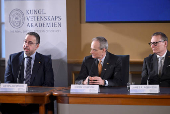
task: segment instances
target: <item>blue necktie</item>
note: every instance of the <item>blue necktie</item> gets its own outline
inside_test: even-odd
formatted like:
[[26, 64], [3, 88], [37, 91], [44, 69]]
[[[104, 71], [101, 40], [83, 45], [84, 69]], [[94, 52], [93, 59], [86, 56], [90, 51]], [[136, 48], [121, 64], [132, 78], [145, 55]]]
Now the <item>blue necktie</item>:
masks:
[[30, 85], [31, 73], [31, 60], [32, 58], [31, 57], [27, 57], [26, 68], [26, 72], [25, 70], [26, 74], [25, 83], [28, 85]]

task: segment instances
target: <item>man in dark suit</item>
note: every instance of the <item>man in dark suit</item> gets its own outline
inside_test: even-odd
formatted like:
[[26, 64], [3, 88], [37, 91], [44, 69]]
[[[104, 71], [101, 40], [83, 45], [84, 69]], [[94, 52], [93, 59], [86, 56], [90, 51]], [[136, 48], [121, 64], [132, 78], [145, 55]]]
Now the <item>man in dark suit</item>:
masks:
[[24, 52], [21, 52], [13, 54], [10, 55], [5, 73], [5, 83], [17, 83], [17, 80], [21, 83], [25, 82], [26, 74], [25, 69], [26, 71], [26, 65], [27, 57], [32, 57], [31, 63], [31, 77], [30, 81], [28, 85], [31, 86], [49, 86], [53, 87], [54, 85], [54, 78], [52, 66], [52, 62], [50, 57], [43, 55], [35, 51], [38, 49], [40, 42], [40, 38], [38, 34], [34, 32], [30, 32], [26, 35], [23, 45]]
[[160, 32], [157, 32], [152, 35], [151, 42], [149, 44], [151, 47], [153, 51], [153, 54], [150, 55], [144, 59], [142, 72], [141, 76], [142, 74], [141, 84], [157, 84], [163, 87], [170, 87], [170, 53], [167, 49], [168, 43], [168, 39], [166, 35], [164, 33]]
[[[52, 66], [52, 62], [50, 57], [43, 55], [35, 51], [38, 49], [40, 42], [40, 37], [37, 33], [33, 32], [28, 32], [30, 33], [27, 33], [23, 43], [23, 47], [24, 51], [17, 53], [11, 54], [8, 61], [7, 66], [5, 73], [5, 83], [25, 83], [29, 85], [27, 86], [46, 86], [53, 87], [54, 85], [54, 78]], [[32, 113], [37, 112], [38, 114], [39, 106], [40, 105], [34, 105], [6, 104], [2, 104], [2, 112], [5, 113], [22, 113], [20, 114], [28, 113]], [[26, 64], [29, 63], [29, 66]], [[30, 62], [29, 60], [30, 58]]]
[[80, 73], [75, 82], [78, 84], [92, 84], [106, 86], [120, 86], [122, 83], [121, 76], [121, 72], [122, 60], [116, 56], [108, 52], [108, 44], [107, 40], [103, 37], [97, 37], [92, 39], [91, 48], [91, 52], [89, 52], [93, 55], [87, 56], [85, 57], [82, 64]]

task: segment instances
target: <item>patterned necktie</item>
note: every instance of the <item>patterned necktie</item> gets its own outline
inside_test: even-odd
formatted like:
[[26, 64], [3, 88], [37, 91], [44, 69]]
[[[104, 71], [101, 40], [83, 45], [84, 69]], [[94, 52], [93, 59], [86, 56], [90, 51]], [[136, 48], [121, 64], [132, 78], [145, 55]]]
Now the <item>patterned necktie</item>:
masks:
[[26, 67], [26, 71], [24, 72], [26, 72], [26, 76], [25, 83], [29, 85], [30, 85], [31, 73], [31, 60], [32, 58], [31, 57], [27, 57]]
[[163, 75], [162, 74], [162, 70], [163, 66], [162, 59], [163, 61], [164, 57], [159, 57], [158, 72], [159, 76]]
[[98, 67], [98, 73], [100, 77], [102, 71], [102, 67], [101, 60], [99, 60]]

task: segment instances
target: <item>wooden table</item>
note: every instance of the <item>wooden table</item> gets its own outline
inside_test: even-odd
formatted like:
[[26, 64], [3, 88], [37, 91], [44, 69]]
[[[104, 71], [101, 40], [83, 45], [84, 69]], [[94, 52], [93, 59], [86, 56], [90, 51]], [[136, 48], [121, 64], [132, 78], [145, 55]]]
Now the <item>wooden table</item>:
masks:
[[50, 105], [48, 110], [48, 114], [53, 114], [53, 109], [54, 111], [53, 106], [54, 106], [53, 103], [54, 99], [52, 95], [52, 93], [54, 90], [54, 88], [52, 87], [29, 87], [27, 92], [0, 92], [0, 103], [13, 103], [30, 104], [39, 104], [39, 113], [41, 114], [45, 114], [45, 104], [49, 104]]
[[[70, 89], [68, 88], [60, 88], [56, 89], [53, 93], [54, 96], [56, 96], [57, 103], [62, 104], [80, 104], [76, 106], [84, 105], [87, 106], [88, 104], [91, 108], [91, 106], [102, 105], [107, 105], [107, 106], [111, 105], [116, 106], [114, 105], [129, 106], [136, 105], [145, 107], [147, 107], [143, 105], [158, 106], [170, 106], [170, 88], [162, 88], [160, 89], [160, 93], [156, 94], [129, 94], [131, 93], [127, 91], [126, 87], [102, 87], [101, 89], [100, 87], [100, 92], [97, 94], [92, 94], [74, 93], [70, 93]], [[75, 105], [70, 105], [73, 106]]]
[[99, 93], [97, 94], [90, 94], [74, 93], [70, 93], [70, 89], [68, 88], [59, 88], [54, 90], [53, 95], [57, 97], [57, 101], [58, 103], [73, 104], [95, 104], [114, 105], [155, 105], [170, 106], [170, 88], [161, 88], [160, 91], [161, 89], [160, 93], [156, 94], [130, 94], [125, 87], [105, 87], [101, 88]]

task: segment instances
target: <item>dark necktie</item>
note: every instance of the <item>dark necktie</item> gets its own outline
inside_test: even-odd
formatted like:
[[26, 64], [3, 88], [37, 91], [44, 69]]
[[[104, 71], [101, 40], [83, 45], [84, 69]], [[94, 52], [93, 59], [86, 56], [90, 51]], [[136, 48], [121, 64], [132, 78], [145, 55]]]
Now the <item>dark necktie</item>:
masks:
[[165, 58], [163, 57], [159, 57], [159, 61], [158, 70], [159, 72], [158, 73], [160, 77], [162, 75], [162, 71], [163, 65], [162, 60]]
[[31, 73], [31, 60], [32, 58], [31, 57], [27, 57], [26, 68], [26, 72], [25, 70], [26, 74], [25, 83], [29, 85], [30, 85]]
[[99, 60], [98, 67], [98, 72], [99, 76], [101, 76], [102, 68], [101, 60]]

